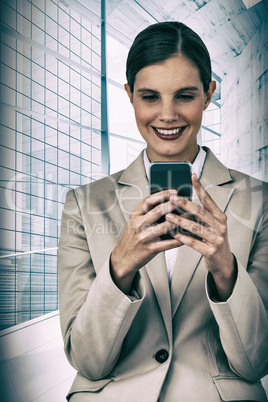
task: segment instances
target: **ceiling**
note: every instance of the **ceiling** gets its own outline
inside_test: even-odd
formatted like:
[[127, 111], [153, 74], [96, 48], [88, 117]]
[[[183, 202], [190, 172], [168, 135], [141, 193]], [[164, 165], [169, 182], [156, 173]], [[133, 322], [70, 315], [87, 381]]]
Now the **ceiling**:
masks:
[[[207, 46], [212, 58], [213, 71], [222, 79], [232, 64], [234, 58], [240, 54], [265, 20], [268, 21], [268, 0], [262, 0], [253, 5], [256, 1], [242, 0], [169, 0], [106, 0], [107, 33], [111, 35], [129, 47], [137, 33], [152, 23], [169, 20], [181, 21], [196, 31], [202, 38]], [[75, 8], [94, 23], [100, 24], [100, 0], [60, 0], [67, 6]]]

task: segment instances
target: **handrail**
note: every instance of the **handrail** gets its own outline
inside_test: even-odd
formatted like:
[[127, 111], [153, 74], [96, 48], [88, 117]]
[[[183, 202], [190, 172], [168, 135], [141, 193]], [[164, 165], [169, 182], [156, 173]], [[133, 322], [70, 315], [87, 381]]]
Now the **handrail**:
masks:
[[59, 249], [57, 248], [59, 247], [53, 247], [55, 248], [50, 248], [35, 250], [23, 252], [15, 253], [6, 255], [2, 255], [1, 254], [0, 259], [12, 257], [15, 257], [28, 254], [32, 254], [37, 253], [50, 251]]

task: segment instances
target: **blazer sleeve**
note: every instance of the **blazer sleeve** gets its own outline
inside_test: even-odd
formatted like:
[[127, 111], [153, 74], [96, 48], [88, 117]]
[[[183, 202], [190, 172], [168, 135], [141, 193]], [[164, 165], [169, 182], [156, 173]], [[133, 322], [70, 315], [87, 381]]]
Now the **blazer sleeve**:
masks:
[[119, 290], [111, 278], [109, 267], [109, 257], [96, 275], [86, 237], [85, 230], [75, 192], [71, 189], [67, 194], [66, 201], [62, 216], [61, 231], [58, 253], [59, 297], [61, 326], [66, 356], [73, 367], [83, 375], [93, 380], [100, 379], [108, 375], [117, 362], [123, 341], [144, 298], [144, 291], [141, 284], [139, 285], [139, 274], [137, 274], [137, 292], [141, 298], [132, 300]]
[[236, 283], [232, 294], [226, 302], [213, 302], [213, 280], [211, 274], [207, 274], [206, 289], [209, 303], [219, 328], [220, 339], [231, 369], [237, 374], [246, 380], [252, 382], [257, 381], [268, 373], [268, 322], [267, 318], [268, 306], [268, 215], [266, 211], [261, 218], [259, 226], [255, 233], [255, 237], [250, 253], [247, 268], [237, 258], [238, 274]]

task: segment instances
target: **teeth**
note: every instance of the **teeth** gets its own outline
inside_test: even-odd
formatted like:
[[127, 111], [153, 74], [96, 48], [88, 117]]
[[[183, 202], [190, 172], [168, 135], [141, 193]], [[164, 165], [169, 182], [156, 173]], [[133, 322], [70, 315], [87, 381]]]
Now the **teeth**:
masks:
[[170, 130], [166, 130], [155, 128], [157, 132], [163, 135], [170, 135], [179, 133], [182, 129], [182, 127], [181, 127], [179, 128], [178, 128]]

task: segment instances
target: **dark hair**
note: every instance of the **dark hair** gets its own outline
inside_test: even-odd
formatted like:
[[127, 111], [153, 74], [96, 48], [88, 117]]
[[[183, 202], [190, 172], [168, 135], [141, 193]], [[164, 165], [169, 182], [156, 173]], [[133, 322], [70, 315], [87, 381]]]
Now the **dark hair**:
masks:
[[182, 23], [173, 21], [171, 22], [163, 22], [154, 24], [149, 26], [137, 35], [129, 51], [127, 62], [126, 71], [127, 81], [130, 87], [131, 93], [133, 91], [136, 74], [144, 67], [162, 62], [179, 53], [187, 57], [198, 70], [204, 88], [204, 92], [208, 91], [211, 78], [211, 62], [209, 53], [202, 39], [190, 28]]

